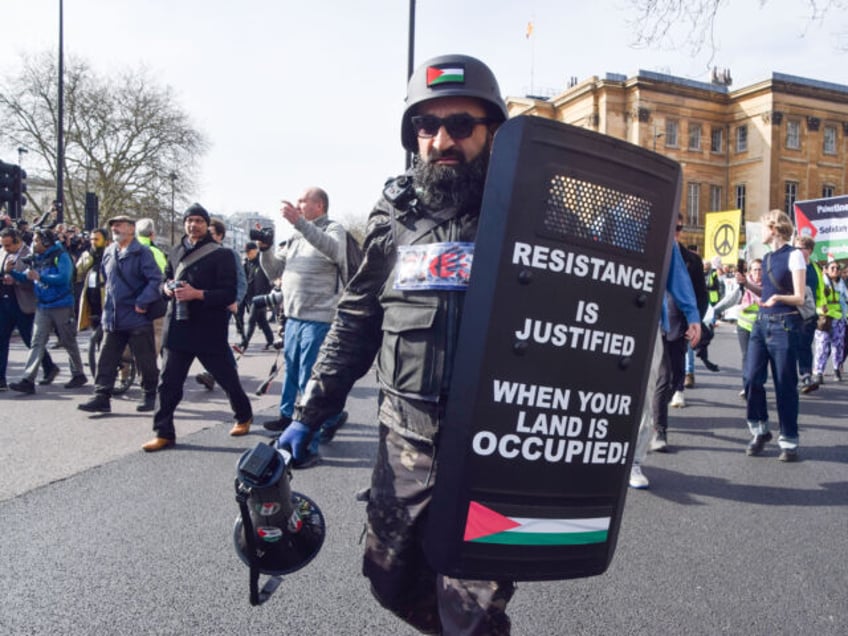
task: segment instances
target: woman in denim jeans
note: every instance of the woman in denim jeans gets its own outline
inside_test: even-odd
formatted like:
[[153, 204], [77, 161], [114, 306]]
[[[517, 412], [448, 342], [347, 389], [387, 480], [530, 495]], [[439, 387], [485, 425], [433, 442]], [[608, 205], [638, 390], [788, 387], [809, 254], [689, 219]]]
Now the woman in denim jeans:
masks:
[[798, 416], [797, 361], [798, 339], [802, 320], [797, 308], [804, 303], [806, 265], [800, 252], [789, 244], [794, 230], [792, 222], [786, 214], [779, 210], [773, 210], [762, 216], [763, 241], [773, 249], [763, 260], [762, 290], [760, 307], [749, 341], [745, 371], [747, 403], [747, 423], [753, 437], [746, 451], [749, 456], [759, 455], [767, 442], [772, 439], [769, 427], [765, 388], [768, 365], [772, 368], [780, 431], [779, 444], [781, 451], [779, 459], [785, 462], [798, 461]]

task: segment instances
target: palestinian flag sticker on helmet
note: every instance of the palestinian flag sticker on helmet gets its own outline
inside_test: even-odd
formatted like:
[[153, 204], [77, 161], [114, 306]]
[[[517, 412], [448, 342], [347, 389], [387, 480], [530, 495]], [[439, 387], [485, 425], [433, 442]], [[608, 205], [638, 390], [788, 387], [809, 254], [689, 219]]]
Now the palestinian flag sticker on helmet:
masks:
[[464, 84], [464, 80], [465, 70], [463, 65], [452, 64], [441, 67], [431, 66], [427, 68], [426, 75], [427, 87], [431, 87], [446, 84]]

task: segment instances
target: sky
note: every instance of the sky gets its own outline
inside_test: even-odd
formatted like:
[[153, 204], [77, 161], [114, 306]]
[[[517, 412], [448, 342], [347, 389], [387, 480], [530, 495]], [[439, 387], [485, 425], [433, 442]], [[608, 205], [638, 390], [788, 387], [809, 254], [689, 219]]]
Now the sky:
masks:
[[[144, 66], [158, 83], [172, 87], [179, 105], [211, 144], [201, 161], [196, 190], [182, 194], [177, 207], [197, 200], [217, 215], [254, 210], [279, 220], [280, 200], [295, 200], [309, 186], [322, 186], [330, 196], [330, 215], [345, 222], [365, 220], [388, 177], [402, 173], [405, 161], [399, 135], [406, 85], [410, 2], [401, 0], [239, 0], [64, 0], [64, 55], [85, 59], [97, 72], [106, 74]], [[610, 72], [634, 76], [640, 68], [708, 82], [710, 65], [731, 69], [734, 90], [770, 78], [773, 71], [848, 85], [848, 54], [837, 50], [848, 32], [848, 10], [830, 16], [825, 23], [810, 23], [805, 0], [726, 0], [716, 30], [718, 51], [711, 65], [707, 51], [693, 57], [688, 48], [642, 49], [632, 47], [634, 13], [628, 0], [527, 0], [521, 3], [493, 0], [416, 0], [415, 65], [443, 53], [463, 53], [480, 58], [494, 70], [504, 96], [560, 93], [571, 76], [582, 80]], [[0, 37], [0, 74], [14, 73], [21, 66], [21, 54], [58, 50], [58, 0], [2, 0], [3, 33]], [[15, 149], [0, 148], [0, 157], [17, 162]], [[532, 20], [534, 33], [527, 39], [527, 26]], [[281, 236], [288, 228], [280, 221]]]

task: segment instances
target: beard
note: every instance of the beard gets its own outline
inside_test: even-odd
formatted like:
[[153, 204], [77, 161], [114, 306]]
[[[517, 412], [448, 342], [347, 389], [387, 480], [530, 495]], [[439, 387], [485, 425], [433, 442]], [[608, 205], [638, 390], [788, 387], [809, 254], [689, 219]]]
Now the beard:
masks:
[[[490, 142], [488, 141], [478, 155], [470, 161], [465, 161], [464, 157], [455, 147], [443, 152], [432, 150], [427, 160], [422, 159], [420, 155], [416, 155], [413, 169], [413, 180], [418, 199], [428, 208], [434, 210], [454, 207], [465, 213], [478, 215], [481, 206], [490, 151]], [[454, 165], [440, 165], [435, 163], [438, 159], [447, 157], [460, 159], [461, 163]]]

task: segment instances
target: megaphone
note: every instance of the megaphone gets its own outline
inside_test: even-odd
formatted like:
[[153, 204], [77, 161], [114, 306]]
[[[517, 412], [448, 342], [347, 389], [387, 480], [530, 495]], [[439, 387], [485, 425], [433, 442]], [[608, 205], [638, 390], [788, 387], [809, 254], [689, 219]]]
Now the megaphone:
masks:
[[[241, 513], [236, 519], [233, 532], [234, 543], [237, 554], [250, 569], [250, 603], [255, 606], [263, 603], [272, 595], [281, 581], [281, 576], [304, 568], [320, 551], [326, 534], [325, 520], [320, 510], [312, 500], [290, 488], [292, 454], [267, 444], [260, 443], [253, 449], [245, 452], [238, 461], [235, 483], [236, 497]], [[259, 573], [271, 576], [260, 592], [258, 585]]]

